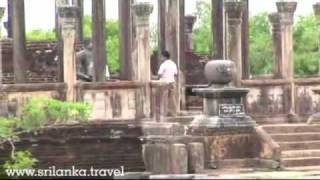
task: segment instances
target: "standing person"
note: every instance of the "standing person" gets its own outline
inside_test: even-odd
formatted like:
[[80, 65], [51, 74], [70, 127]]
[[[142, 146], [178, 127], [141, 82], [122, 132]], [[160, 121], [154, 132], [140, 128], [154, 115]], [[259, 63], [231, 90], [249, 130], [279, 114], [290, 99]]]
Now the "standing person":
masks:
[[168, 115], [171, 116], [176, 116], [177, 112], [176, 92], [176, 83], [178, 72], [177, 66], [174, 61], [173, 62], [170, 58], [170, 53], [167, 51], [163, 51], [161, 55], [162, 64], [161, 64], [158, 72], [158, 76], [159, 76], [161, 81], [164, 81], [168, 83], [168, 106], [167, 106], [169, 111]]

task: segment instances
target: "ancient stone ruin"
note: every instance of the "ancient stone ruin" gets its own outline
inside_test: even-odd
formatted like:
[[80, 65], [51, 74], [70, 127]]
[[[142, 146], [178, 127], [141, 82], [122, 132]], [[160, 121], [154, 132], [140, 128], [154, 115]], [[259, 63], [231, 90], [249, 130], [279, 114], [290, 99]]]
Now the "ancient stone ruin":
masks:
[[[119, 44], [120, 72], [106, 80], [106, 66], [108, 62], [105, 50], [106, 43], [105, 24], [105, 0], [92, 0], [92, 46], [93, 74], [90, 82], [78, 81], [77, 76], [77, 66], [76, 53], [84, 48], [83, 25], [83, 0], [56, 0], [55, 4], [57, 40], [53, 41], [36, 42], [26, 41], [25, 32], [25, 0], [9, 0], [7, 8], [0, 7], [0, 21], [5, 13], [9, 14], [6, 26], [8, 37], [0, 40], [0, 113], [1, 117], [21, 116], [21, 107], [33, 97], [45, 97], [71, 102], [85, 102], [93, 106], [88, 124], [60, 124], [45, 129], [37, 134], [22, 134], [15, 149], [28, 150], [38, 159], [37, 168], [47, 168], [54, 165], [58, 168], [67, 168], [73, 165], [87, 169], [93, 166], [100, 169], [125, 167], [126, 176], [117, 178], [148, 178], [152, 179], [181, 178], [191, 179], [210, 178], [209, 174], [220, 173], [226, 169], [238, 171], [242, 169], [266, 169], [272, 171], [311, 168], [320, 169], [320, 126], [317, 122], [319, 118], [320, 106], [319, 92], [320, 80], [319, 76], [307, 77], [297, 77], [294, 73], [293, 32], [294, 14], [299, 3], [292, 1], [276, 1], [277, 11], [268, 16], [271, 25], [274, 61], [273, 74], [252, 77], [249, 66], [249, 0], [213, 0], [211, 4], [212, 23], [211, 32], [214, 39], [213, 54], [198, 54], [194, 52], [192, 44], [193, 27], [198, 18], [191, 15], [184, 15], [186, 0], [158, 0], [158, 14], [159, 44], [157, 53], [150, 52], [150, 17], [155, 8], [151, 3], [131, 0], [119, 0]], [[169, 50], [172, 60], [178, 65], [177, 92], [178, 115], [174, 117], [167, 116], [169, 83], [160, 81], [154, 78], [160, 65], [160, 53], [165, 50]], [[0, 147], [0, 164], [4, 163], [11, 153], [10, 144], [5, 144]], [[320, 6], [318, 2], [314, 7], [317, 24], [320, 24]]]

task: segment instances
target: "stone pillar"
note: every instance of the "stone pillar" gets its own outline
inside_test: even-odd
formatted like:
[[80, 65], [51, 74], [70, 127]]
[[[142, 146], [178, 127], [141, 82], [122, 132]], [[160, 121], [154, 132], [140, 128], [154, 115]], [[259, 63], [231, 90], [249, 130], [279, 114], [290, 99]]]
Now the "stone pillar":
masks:
[[295, 93], [294, 74], [294, 70], [293, 47], [293, 33], [294, 13], [295, 11], [297, 6], [297, 2], [289, 1], [280, 1], [276, 3], [279, 15], [280, 15], [281, 33], [282, 48], [283, 62], [284, 60], [282, 69], [284, 77], [282, 77], [290, 82], [290, 101], [288, 118], [289, 122], [294, 122], [298, 121], [297, 116], [295, 113]]
[[55, 0], [55, 30], [58, 43], [57, 49], [58, 63], [58, 82], [63, 82], [64, 80], [64, 75], [63, 68], [64, 70], [63, 63], [63, 38], [61, 32], [62, 34], [61, 25], [61, 19], [59, 16], [58, 8], [62, 6], [64, 6], [68, 5], [68, 1], [66, 0]]
[[13, 23], [12, 21], [13, 29], [13, 66], [15, 78], [15, 82], [18, 83], [26, 83], [27, 81], [27, 74], [26, 59], [25, 34], [25, 21], [24, 4], [24, 0], [12, 0], [13, 10]]
[[8, 36], [6, 37], [11, 38], [13, 37], [12, 23], [13, 9], [13, 2], [12, 0], [8, 0], [7, 4], [8, 8], [8, 21], [6, 23], [6, 27]]
[[171, 58], [178, 66], [178, 41], [177, 34], [179, 17], [178, 10], [178, 6], [179, 0], [166, 0], [166, 24], [165, 40], [166, 44], [165, 46], [166, 50], [170, 52]]
[[120, 49], [119, 54], [121, 67], [120, 68], [120, 79], [125, 80], [132, 80], [132, 71], [131, 66], [132, 68], [131, 49], [131, 39], [132, 31], [131, 33], [132, 25], [132, 20], [131, 5], [132, 1], [130, 0], [119, 0], [119, 14], [120, 34]]
[[172, 166], [171, 173], [174, 174], [187, 174], [188, 172], [188, 153], [187, 148], [185, 144], [172, 144], [171, 147], [171, 162]]
[[228, 19], [228, 48], [227, 59], [229, 59], [235, 62], [236, 67], [237, 71], [237, 74], [234, 79], [233, 83], [236, 87], [241, 85], [242, 75], [242, 32], [241, 24], [242, 20], [242, 13], [244, 9], [244, 5], [242, 1], [226, 1], [225, 4], [226, 11]]
[[193, 45], [192, 38], [193, 28], [196, 21], [196, 16], [188, 15], [189, 16], [185, 16], [185, 51], [188, 52], [192, 52], [193, 50]]
[[92, 0], [92, 40], [93, 48], [94, 70], [94, 81], [99, 82], [104, 82], [106, 77], [105, 75], [106, 69], [107, 60], [106, 53], [106, 42], [105, 44], [106, 36], [105, 31], [106, 25], [105, 27], [106, 22], [105, 17], [105, 0]]
[[242, 73], [243, 79], [249, 79], [250, 75], [250, 70], [249, 51], [249, 0], [242, 0], [242, 1], [244, 5], [244, 9], [242, 17]]
[[189, 143], [188, 146], [188, 155], [189, 159], [188, 161], [189, 173], [202, 173], [204, 169], [205, 164], [204, 160], [205, 158], [205, 154], [204, 147], [203, 143], [199, 143], [195, 142], [193, 143]]
[[[317, 23], [317, 27], [318, 31], [317, 33], [318, 35], [317, 39], [318, 45], [319, 50], [320, 48], [320, 30], [319, 32], [320, 24], [320, 2], [317, 2], [317, 3], [313, 5], [313, 8]], [[320, 74], [320, 61], [319, 64], [319, 73], [317, 74]]]
[[187, 174], [188, 172], [188, 152], [185, 144], [173, 144], [161, 143], [157, 142], [153, 144], [144, 144], [143, 147], [143, 157], [146, 168], [146, 171], [151, 172], [154, 174]]
[[[2, 71], [2, 47], [0, 43], [0, 84], [2, 84], [2, 80], [3, 76]], [[4, 7], [0, 7], [0, 24], [2, 21], [2, 19], [4, 15], [5, 9]], [[0, 35], [2, 35], [2, 30], [0, 25]], [[0, 39], [1, 41], [1, 36]]]
[[167, 1], [165, 0], [158, 0], [158, 8], [159, 8], [158, 12], [158, 16], [159, 34], [159, 48], [158, 52], [160, 58], [161, 55], [161, 52], [165, 50], [166, 50], [166, 9]]
[[282, 78], [285, 77], [284, 72], [282, 71], [284, 63], [285, 63], [282, 52], [281, 32], [280, 16], [279, 13], [273, 13], [269, 15], [269, 19], [272, 27], [272, 32], [274, 56], [274, 77], [278, 78]]
[[76, 93], [75, 89], [76, 81], [76, 68], [75, 51], [76, 29], [76, 19], [78, 14], [78, 10], [77, 7], [73, 6], [62, 6], [58, 9], [59, 13], [59, 17], [61, 18], [62, 23], [61, 23], [63, 42], [63, 57], [64, 77], [64, 81], [67, 85], [66, 98], [67, 101], [76, 101]]
[[294, 70], [293, 63], [294, 65], [293, 56], [293, 33], [294, 13], [296, 9], [297, 5], [297, 2], [280, 1], [282, 2], [277, 2], [277, 7], [280, 18], [281, 29], [282, 45], [283, 54], [285, 62], [284, 63], [282, 69], [284, 71], [283, 74], [284, 78], [289, 80], [294, 78]]
[[78, 7], [78, 12], [79, 10], [78, 14], [79, 14], [76, 21], [76, 41], [78, 42], [82, 42], [83, 40], [83, 16], [84, 12], [83, 10], [84, 4], [83, 0], [72, 0], [72, 4], [77, 7]]
[[212, 0], [212, 25], [213, 41], [214, 45], [212, 46], [214, 47], [213, 51], [213, 55], [214, 59], [224, 59], [224, 39], [225, 35], [224, 30], [224, 7], [223, 0]]
[[136, 19], [136, 44], [137, 42], [136, 54], [137, 58], [133, 58], [137, 61], [133, 62], [134, 69], [133, 67], [134, 73], [134, 79], [139, 81], [145, 83], [143, 99], [140, 101], [143, 105], [143, 115], [146, 117], [150, 117], [150, 93], [151, 95], [149, 83], [151, 80], [150, 54], [149, 33], [149, 17], [153, 10], [153, 6], [149, 3], [134, 3], [133, 8]]

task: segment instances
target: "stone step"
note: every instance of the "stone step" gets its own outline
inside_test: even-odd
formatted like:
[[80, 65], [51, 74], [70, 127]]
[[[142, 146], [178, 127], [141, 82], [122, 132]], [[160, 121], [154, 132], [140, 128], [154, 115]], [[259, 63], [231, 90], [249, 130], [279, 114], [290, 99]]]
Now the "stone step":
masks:
[[314, 171], [316, 172], [320, 172], [320, 166], [297, 166], [293, 167], [288, 167], [283, 170], [290, 171], [300, 171], [305, 172], [303, 171], [310, 172]]
[[310, 133], [312, 132], [319, 133], [320, 131], [320, 125], [316, 125], [298, 124], [280, 124], [276, 125], [264, 125], [262, 126], [265, 131], [270, 134], [277, 134], [282, 133], [280, 134], [289, 133], [301, 133], [306, 132]]
[[280, 147], [280, 148], [282, 151], [293, 150], [305, 150], [316, 149], [320, 149], [320, 141], [304, 141], [302, 142], [281, 142], [279, 143]]
[[296, 150], [286, 151], [282, 151], [281, 156], [283, 158], [290, 158], [307, 157], [320, 157], [320, 149], [315, 149], [317, 150]]
[[287, 133], [275, 134], [271, 134], [271, 137], [277, 142], [283, 142], [300, 141], [315, 141], [319, 140], [320, 142], [320, 131], [319, 133], [311, 132], [312, 133], [309, 132], [305, 133]]
[[218, 168], [226, 169], [239, 168], [244, 168], [255, 167], [259, 165], [259, 159], [249, 158], [245, 159], [226, 159], [218, 161]]
[[284, 158], [281, 160], [281, 164], [285, 167], [296, 167], [301, 166], [299, 167], [304, 166], [320, 166], [320, 157], [300, 157], [298, 158]]

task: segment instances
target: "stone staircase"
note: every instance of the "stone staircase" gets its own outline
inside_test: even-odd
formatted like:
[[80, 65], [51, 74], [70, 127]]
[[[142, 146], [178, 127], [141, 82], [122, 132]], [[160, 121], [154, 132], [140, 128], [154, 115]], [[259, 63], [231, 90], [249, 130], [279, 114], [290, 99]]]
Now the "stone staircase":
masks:
[[303, 168], [310, 167], [320, 169], [320, 125], [296, 124], [280, 124], [276, 125], [263, 125], [262, 127], [271, 137], [275, 142], [279, 144], [281, 151], [281, 163], [284, 168]]

